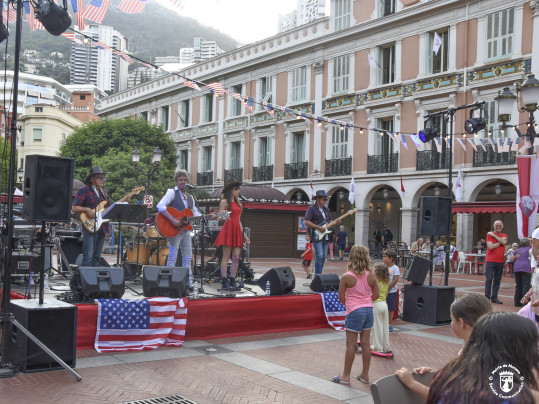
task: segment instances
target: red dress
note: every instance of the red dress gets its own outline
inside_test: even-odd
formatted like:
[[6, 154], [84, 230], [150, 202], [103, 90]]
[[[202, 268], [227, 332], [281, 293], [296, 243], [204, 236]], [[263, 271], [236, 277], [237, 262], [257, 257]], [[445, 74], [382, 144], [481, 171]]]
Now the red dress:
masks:
[[240, 219], [241, 209], [236, 202], [232, 202], [232, 205], [230, 209], [230, 220], [227, 220], [221, 230], [215, 242], [215, 246], [243, 247], [243, 236], [242, 231], [240, 225]]

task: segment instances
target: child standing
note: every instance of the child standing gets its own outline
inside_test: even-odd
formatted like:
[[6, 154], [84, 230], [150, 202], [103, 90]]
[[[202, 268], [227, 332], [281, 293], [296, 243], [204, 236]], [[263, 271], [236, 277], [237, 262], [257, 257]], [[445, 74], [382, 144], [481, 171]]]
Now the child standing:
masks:
[[350, 385], [350, 374], [355, 356], [357, 339], [359, 334], [361, 345], [367, 348], [362, 350], [363, 369], [357, 379], [364, 383], [369, 383], [369, 370], [371, 357], [370, 342], [370, 331], [374, 323], [373, 308], [373, 301], [379, 297], [379, 287], [374, 275], [369, 269], [370, 265], [369, 252], [367, 248], [356, 244], [350, 251], [348, 265], [348, 272], [340, 279], [339, 294], [339, 300], [346, 308], [345, 328], [346, 332], [346, 349], [344, 365], [344, 369], [341, 375], [335, 376], [330, 380], [334, 382], [346, 385]]
[[390, 353], [389, 334], [388, 305], [387, 307], [386, 299], [390, 277], [387, 265], [383, 263], [376, 263], [374, 266], [374, 273], [379, 285], [379, 297], [373, 302], [374, 321], [374, 325], [372, 333], [373, 337], [373, 341], [372, 350], [377, 352]]
[[389, 273], [390, 278], [390, 282], [388, 286], [388, 292], [386, 301], [388, 308], [389, 332], [393, 332], [394, 330], [391, 324], [393, 319], [393, 315], [396, 307], [397, 299], [397, 284], [399, 279], [400, 273], [399, 267], [395, 264], [396, 258], [396, 252], [392, 250], [385, 250], [383, 254], [383, 262], [387, 265]]
[[304, 270], [306, 273], [306, 279], [311, 279], [312, 277], [309, 270], [310, 265], [313, 257], [312, 246], [311, 242], [310, 241], [310, 237], [307, 233], [307, 235], [305, 235], [306, 243], [305, 251], [302, 253], [301, 258], [303, 258], [302, 266]]

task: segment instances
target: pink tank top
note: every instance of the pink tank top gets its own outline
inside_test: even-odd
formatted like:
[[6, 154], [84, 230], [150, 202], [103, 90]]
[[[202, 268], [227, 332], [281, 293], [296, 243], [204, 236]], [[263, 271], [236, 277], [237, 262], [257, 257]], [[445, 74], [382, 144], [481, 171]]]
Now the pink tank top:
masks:
[[371, 288], [368, 283], [367, 279], [368, 277], [369, 271], [364, 271], [360, 276], [352, 272], [347, 272], [347, 274], [353, 276], [357, 281], [355, 286], [351, 288], [346, 288], [346, 314], [348, 314], [359, 308], [368, 307], [373, 307], [373, 304], [371, 294]]

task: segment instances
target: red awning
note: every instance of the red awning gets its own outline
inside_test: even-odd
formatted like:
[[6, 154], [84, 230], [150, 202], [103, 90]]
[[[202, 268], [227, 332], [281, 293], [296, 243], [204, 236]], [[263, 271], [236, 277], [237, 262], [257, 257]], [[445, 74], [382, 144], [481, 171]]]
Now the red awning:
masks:
[[269, 210], [292, 211], [306, 211], [310, 205], [308, 204], [297, 204], [275, 203], [253, 202], [244, 202], [244, 208], [247, 209]]
[[452, 212], [455, 213], [516, 213], [516, 205], [515, 201], [489, 201], [485, 202], [475, 202], [465, 203], [463, 202], [459, 203], [457, 202], [453, 203]]

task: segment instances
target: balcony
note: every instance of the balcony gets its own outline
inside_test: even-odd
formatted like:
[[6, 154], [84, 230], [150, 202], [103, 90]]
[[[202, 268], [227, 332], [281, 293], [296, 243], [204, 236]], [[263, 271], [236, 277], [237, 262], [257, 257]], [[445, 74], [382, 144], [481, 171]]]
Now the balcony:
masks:
[[205, 172], [199, 173], [197, 175], [197, 185], [199, 186], [212, 185], [213, 183], [213, 171], [209, 171]]
[[383, 173], [398, 172], [398, 153], [392, 153], [394, 154], [372, 155], [368, 155], [367, 168], [367, 174], [378, 174]]
[[273, 165], [267, 165], [269, 166], [265, 166], [253, 167], [253, 182], [273, 181]]
[[512, 151], [499, 153], [495, 151], [491, 145], [485, 145], [486, 149], [486, 153], [482, 147], [478, 147], [473, 156], [473, 167], [493, 166], [506, 165], [511, 165], [516, 163], [516, 151]]
[[232, 180], [239, 182], [243, 182], [243, 168], [239, 168], [237, 169], [225, 170], [224, 174], [224, 178], [225, 182]]
[[441, 153], [436, 150], [417, 151], [416, 164], [416, 171], [423, 171], [443, 169], [448, 169], [449, 161], [449, 150], [446, 149]]
[[351, 175], [352, 157], [347, 158], [325, 160], [325, 176], [328, 177], [340, 176]]
[[295, 163], [285, 164], [284, 175], [285, 180], [291, 179], [295, 179], [306, 178], [308, 169], [308, 162], [301, 162]]

